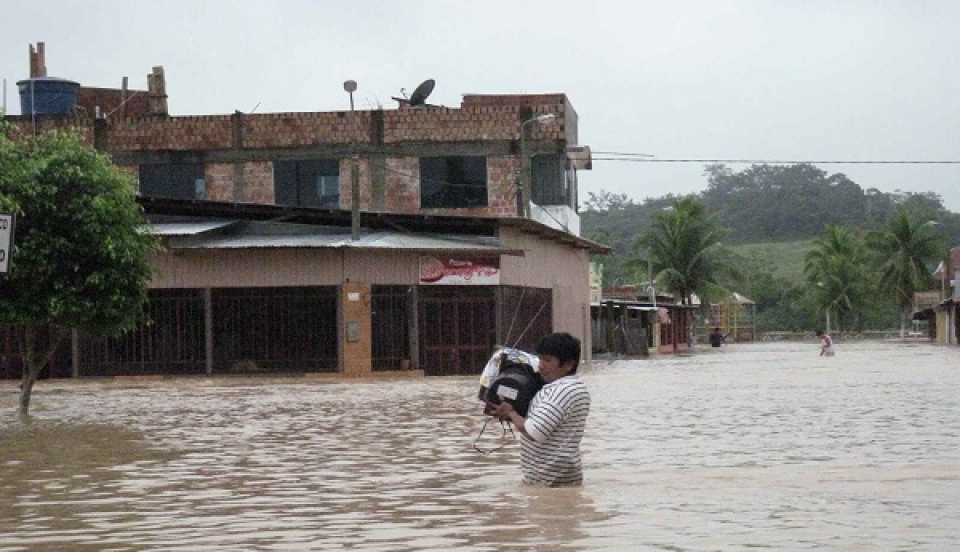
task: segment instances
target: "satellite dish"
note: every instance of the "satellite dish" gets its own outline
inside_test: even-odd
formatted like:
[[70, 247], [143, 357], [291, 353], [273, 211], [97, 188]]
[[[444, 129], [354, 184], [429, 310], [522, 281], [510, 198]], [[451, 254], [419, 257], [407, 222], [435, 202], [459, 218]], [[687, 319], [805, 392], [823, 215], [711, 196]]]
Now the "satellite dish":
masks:
[[432, 93], [436, 82], [432, 79], [427, 79], [420, 84], [413, 92], [409, 100], [409, 104], [411, 107], [424, 105], [428, 96]]
[[391, 97], [398, 102], [400, 108], [412, 107], [429, 106], [425, 102], [427, 98], [433, 90], [436, 82], [432, 79], [427, 79], [417, 86], [409, 98], [406, 97], [405, 89], [401, 88], [401, 94], [405, 97]]

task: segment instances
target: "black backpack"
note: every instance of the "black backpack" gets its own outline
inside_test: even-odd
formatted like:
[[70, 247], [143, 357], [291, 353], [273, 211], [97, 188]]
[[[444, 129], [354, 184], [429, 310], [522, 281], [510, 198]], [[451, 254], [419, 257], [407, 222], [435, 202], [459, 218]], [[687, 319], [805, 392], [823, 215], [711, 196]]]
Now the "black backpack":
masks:
[[510, 403], [516, 412], [526, 418], [530, 403], [538, 391], [543, 387], [544, 383], [542, 376], [526, 363], [512, 361], [506, 354], [502, 357], [498, 375], [493, 380], [488, 388], [481, 387], [479, 396], [480, 400], [496, 405], [504, 401]]

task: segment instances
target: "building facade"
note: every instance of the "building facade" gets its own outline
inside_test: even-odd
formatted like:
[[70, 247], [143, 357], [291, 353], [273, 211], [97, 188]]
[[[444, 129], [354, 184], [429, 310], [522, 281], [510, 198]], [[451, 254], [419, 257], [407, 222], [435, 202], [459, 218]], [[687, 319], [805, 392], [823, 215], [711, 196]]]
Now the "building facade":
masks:
[[[116, 339], [96, 340], [75, 334], [69, 351], [62, 351], [54, 362], [53, 375], [190, 374], [291, 371], [364, 375], [410, 369], [438, 375], [478, 373], [496, 345], [532, 346], [538, 336], [551, 331], [567, 331], [583, 340], [586, 361], [590, 353], [589, 254], [607, 248], [579, 237], [576, 173], [590, 168], [589, 148], [578, 145], [577, 115], [565, 95], [465, 95], [459, 108], [407, 104], [388, 110], [245, 114], [174, 117], [167, 114], [162, 70], [154, 68], [146, 102], [126, 114], [117, 103], [129, 100], [130, 92], [101, 89], [77, 95], [83, 100], [108, 102], [65, 113], [37, 113], [6, 118], [16, 136], [56, 129], [74, 129], [89, 145], [105, 152], [136, 181], [140, 201], [166, 249], [155, 257], [149, 317], [139, 330]], [[8, 338], [0, 372], [19, 377], [14, 340]]]

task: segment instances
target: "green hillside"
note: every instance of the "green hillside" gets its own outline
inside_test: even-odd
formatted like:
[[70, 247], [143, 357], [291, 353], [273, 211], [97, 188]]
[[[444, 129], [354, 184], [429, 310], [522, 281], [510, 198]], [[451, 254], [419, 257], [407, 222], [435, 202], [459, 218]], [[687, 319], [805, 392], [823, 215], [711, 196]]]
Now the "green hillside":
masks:
[[755, 261], [769, 263], [773, 275], [793, 283], [801, 283], [804, 279], [803, 272], [806, 254], [812, 247], [812, 240], [800, 240], [788, 242], [774, 242], [746, 244], [729, 247], [734, 253]]

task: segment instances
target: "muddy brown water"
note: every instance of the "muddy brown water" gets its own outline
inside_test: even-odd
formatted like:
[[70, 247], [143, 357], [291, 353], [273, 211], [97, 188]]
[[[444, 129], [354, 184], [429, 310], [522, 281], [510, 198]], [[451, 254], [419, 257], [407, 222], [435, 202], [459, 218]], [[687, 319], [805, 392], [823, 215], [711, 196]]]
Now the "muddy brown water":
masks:
[[[490, 455], [477, 454], [472, 445], [484, 421], [476, 397], [477, 377], [352, 382], [287, 378], [183, 379], [140, 381], [41, 381], [36, 388], [28, 424], [17, 418], [17, 382], [0, 381], [0, 550], [490, 550], [960, 550], [960, 348], [898, 342], [839, 343], [836, 358], [819, 358], [815, 342], [732, 345], [683, 357], [594, 363], [582, 374], [594, 398], [584, 445], [585, 487], [550, 489], [521, 486], [516, 443]], [[480, 442], [488, 448], [500, 443], [492, 426]]]

